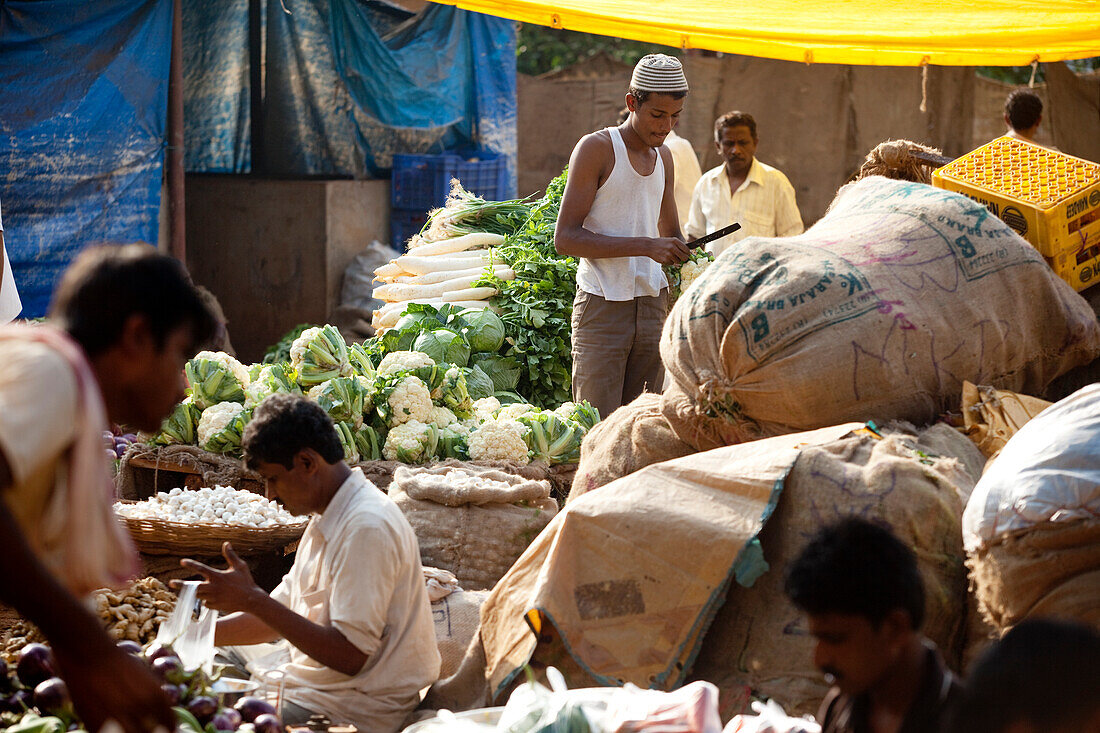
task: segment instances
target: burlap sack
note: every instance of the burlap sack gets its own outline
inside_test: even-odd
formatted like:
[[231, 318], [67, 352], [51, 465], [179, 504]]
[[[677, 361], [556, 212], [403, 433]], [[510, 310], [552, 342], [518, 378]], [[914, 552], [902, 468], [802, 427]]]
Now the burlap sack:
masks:
[[479, 621], [479, 611], [489, 591], [463, 591], [459, 590], [431, 604], [437, 644], [442, 661], [439, 678], [444, 680], [455, 673], [463, 659], [467, 648], [477, 632]]
[[681, 439], [701, 451], [760, 437], [872, 417], [926, 424], [948, 408], [957, 409], [964, 379], [1024, 394], [1040, 394], [1055, 377], [1100, 355], [1100, 323], [1087, 303], [1051, 271], [1037, 251], [985, 208], [966, 197], [920, 184], [870, 177], [842, 189], [825, 217], [803, 235], [785, 238], [748, 238], [721, 255], [672, 309], [661, 338], [662, 360], [674, 383], [663, 401], [664, 413]]
[[661, 412], [660, 394], [644, 393], [632, 402], [617, 409], [594, 427], [586, 436], [582, 444], [580, 460], [569, 495], [571, 499], [652, 464], [688, 455], [697, 451], [677, 437]]
[[734, 584], [706, 636], [691, 678], [709, 680], [720, 687], [724, 712], [736, 713], [736, 700], [747, 705], [747, 691], [777, 699], [788, 712], [814, 713], [828, 688], [812, 661], [813, 640], [808, 631], [805, 615], [792, 605], [783, 591], [783, 572], [817, 529], [844, 516], [857, 515], [885, 524], [915, 550], [926, 591], [925, 633], [938, 644], [949, 664], [956, 666], [965, 634], [967, 582], [960, 526], [961, 494], [966, 494], [977, 478], [965, 469], [977, 451], [967, 438], [951, 428], [941, 425], [928, 429], [941, 452], [934, 456], [926, 440], [898, 433], [887, 434], [881, 441], [863, 434], [803, 450], [787, 478], [775, 512], [760, 535], [764, 556], [771, 569], [749, 588]]
[[1008, 533], [972, 552], [968, 561], [979, 605], [984, 617], [1002, 633], [1026, 618], [1052, 616], [1085, 622], [1100, 628], [1100, 519], [1079, 519], [1068, 522], [1046, 521], [1029, 528]]
[[1024, 425], [1052, 404], [1047, 401], [986, 386], [979, 386], [965, 380], [962, 393], [962, 411], [964, 431], [988, 459], [994, 457], [1019, 430]]
[[[506, 572], [557, 512], [557, 503], [550, 496], [550, 484], [546, 481], [533, 481], [495, 469], [457, 463], [429, 468], [398, 467], [387, 492], [402, 511], [417, 535], [423, 565], [446, 569], [457, 577], [463, 588], [474, 590], [491, 588]], [[440, 479], [448, 471], [507, 483], [510, 487], [487, 490], [475, 485], [464, 485]]]

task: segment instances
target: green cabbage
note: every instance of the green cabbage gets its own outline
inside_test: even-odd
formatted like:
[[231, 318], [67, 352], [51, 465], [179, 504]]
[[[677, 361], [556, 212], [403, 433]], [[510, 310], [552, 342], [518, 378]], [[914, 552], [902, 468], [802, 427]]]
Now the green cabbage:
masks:
[[469, 346], [461, 334], [442, 328], [420, 334], [415, 340], [412, 349], [426, 354], [437, 363], [449, 363], [464, 367], [469, 363], [471, 351]]
[[487, 309], [468, 309], [461, 311], [458, 315], [466, 324], [463, 332], [473, 351], [495, 353], [503, 346], [505, 337], [505, 327], [503, 321], [493, 311]]
[[475, 365], [476, 366], [463, 368], [463, 373], [466, 379], [468, 392], [472, 400], [476, 400], [492, 396], [495, 390], [495, 387], [491, 379], [479, 366]]
[[507, 391], [514, 390], [519, 382], [521, 371], [521, 364], [513, 357], [496, 354], [478, 353], [472, 356], [472, 365], [478, 366], [489, 376], [493, 383], [495, 391]]

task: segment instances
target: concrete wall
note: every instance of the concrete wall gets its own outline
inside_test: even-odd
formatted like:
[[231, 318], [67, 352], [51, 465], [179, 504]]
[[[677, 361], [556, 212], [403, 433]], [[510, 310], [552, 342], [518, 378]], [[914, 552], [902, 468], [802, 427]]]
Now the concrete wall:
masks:
[[286, 181], [214, 176], [188, 176], [186, 194], [187, 259], [195, 282], [210, 289], [220, 300], [229, 322], [228, 329], [235, 349], [244, 362], [259, 361], [265, 350], [293, 326], [301, 322], [323, 323], [329, 320], [339, 302], [343, 273], [352, 258], [373, 240], [389, 241], [389, 181]]

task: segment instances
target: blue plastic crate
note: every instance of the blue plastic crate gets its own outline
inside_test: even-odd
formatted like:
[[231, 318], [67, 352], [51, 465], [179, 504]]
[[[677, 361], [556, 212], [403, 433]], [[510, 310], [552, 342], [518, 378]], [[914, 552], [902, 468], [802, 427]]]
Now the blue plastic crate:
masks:
[[508, 189], [507, 157], [498, 153], [483, 151], [476, 151], [466, 154], [447, 153], [440, 155], [398, 154], [393, 155], [391, 204], [394, 209], [426, 211], [443, 205], [449, 191], [451, 178], [457, 178], [465, 189], [487, 200], [504, 200]]
[[406, 251], [406, 244], [409, 239], [420, 231], [427, 219], [427, 211], [420, 209], [403, 209], [393, 208], [391, 212], [391, 238], [392, 246], [400, 252]]

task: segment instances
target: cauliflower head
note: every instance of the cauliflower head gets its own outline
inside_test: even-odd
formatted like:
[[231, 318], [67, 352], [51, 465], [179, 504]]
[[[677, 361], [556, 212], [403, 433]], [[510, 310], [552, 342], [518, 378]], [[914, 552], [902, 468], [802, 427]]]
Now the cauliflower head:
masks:
[[239, 414], [245, 411], [245, 406], [239, 403], [231, 402], [222, 402], [208, 408], [202, 412], [197, 428], [197, 436], [199, 445], [206, 445], [211, 437], [225, 429]]
[[422, 380], [415, 376], [405, 376], [397, 383], [388, 398], [388, 406], [390, 410], [389, 424], [393, 426], [416, 420], [422, 423], [427, 423], [431, 421], [433, 406], [429, 391], [427, 387]]
[[417, 420], [410, 420], [388, 431], [382, 451], [383, 458], [392, 461], [400, 461], [406, 463], [421, 463], [430, 459], [435, 452], [438, 439], [438, 432], [435, 426], [429, 425]]
[[525, 438], [528, 428], [513, 419], [499, 418], [484, 422], [477, 429], [470, 433], [468, 440], [468, 449], [471, 460], [505, 460], [525, 464], [529, 462], [529, 453]]
[[223, 352], [201, 351], [192, 358], [201, 359], [206, 359], [218, 362], [230, 372], [238, 381], [242, 387], [246, 387], [251, 383], [251, 379], [248, 368], [235, 358], [227, 353]]
[[303, 362], [305, 354], [308, 350], [310, 342], [323, 330], [318, 325], [305, 330], [293, 341], [290, 351], [291, 364], [299, 365]]
[[473, 406], [474, 419], [476, 419], [478, 424], [487, 420], [493, 419], [494, 414], [502, 407], [499, 401], [496, 397], [487, 397], [474, 401]]
[[432, 366], [435, 362], [426, 354], [416, 351], [395, 351], [386, 355], [380, 363], [376, 373], [380, 376], [385, 376], [413, 370], [427, 366]]
[[457, 417], [451, 410], [443, 406], [433, 406], [428, 422], [435, 425], [440, 428], [450, 426], [457, 422]]
[[496, 418], [513, 419], [528, 412], [536, 410], [532, 405], [524, 403], [513, 403], [500, 408], [496, 414]]

